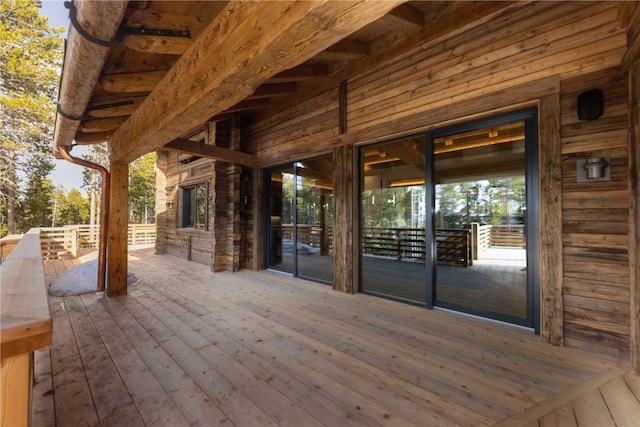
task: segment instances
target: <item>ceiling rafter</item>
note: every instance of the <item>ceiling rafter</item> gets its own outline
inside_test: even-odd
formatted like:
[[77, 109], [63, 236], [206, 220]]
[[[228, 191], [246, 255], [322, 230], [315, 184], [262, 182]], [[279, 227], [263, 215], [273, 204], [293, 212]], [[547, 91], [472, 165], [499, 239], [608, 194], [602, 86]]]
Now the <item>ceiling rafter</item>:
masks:
[[[147, 99], [136, 111], [114, 134], [109, 141], [112, 162], [130, 162], [141, 155], [159, 148], [202, 123], [202, 117], [212, 117], [230, 108], [252, 94], [257, 88], [279, 73], [292, 81], [311, 76], [289, 75], [285, 72], [309, 60], [314, 56], [384, 15], [403, 1], [369, 2], [336, 2], [319, 0], [312, 2], [229, 2], [217, 15], [153, 90]], [[328, 75], [328, 66], [324, 64], [322, 75]], [[318, 67], [314, 66], [314, 77], [318, 76]]]
[[223, 161], [250, 167], [255, 165], [257, 159], [253, 155], [239, 151], [229, 149], [203, 143], [184, 138], [179, 138], [165, 145], [161, 148], [171, 151], [176, 151], [183, 152], [217, 160]]

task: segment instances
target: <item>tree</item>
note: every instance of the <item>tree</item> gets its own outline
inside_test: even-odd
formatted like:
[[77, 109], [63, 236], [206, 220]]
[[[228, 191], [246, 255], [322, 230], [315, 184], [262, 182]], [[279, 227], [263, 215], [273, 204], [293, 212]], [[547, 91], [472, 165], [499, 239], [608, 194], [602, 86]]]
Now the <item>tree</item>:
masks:
[[131, 223], [149, 223], [155, 216], [155, 166], [156, 156], [154, 151], [145, 155], [137, 159], [129, 165], [129, 217]]
[[79, 190], [74, 188], [68, 192], [65, 198], [59, 214], [59, 222], [63, 225], [86, 224], [89, 219], [89, 201], [83, 197]]
[[35, 158], [28, 171], [26, 188], [20, 200], [21, 210], [21, 215], [16, 218], [16, 231], [25, 232], [34, 227], [48, 227], [51, 223], [53, 206], [51, 202], [51, 197], [54, 193], [54, 186], [47, 177], [54, 167], [52, 163], [48, 159], [42, 158]]
[[[49, 150], [53, 133], [56, 95], [59, 71], [62, 61], [62, 40], [58, 35], [63, 29], [48, 26], [48, 18], [39, 16], [40, 2], [32, 0], [3, 0], [0, 4], [0, 187], [0, 223], [6, 224], [2, 232], [15, 233], [15, 218], [13, 214], [18, 193], [17, 178], [20, 174], [35, 177], [49, 160], [44, 157]], [[31, 164], [36, 164], [33, 170], [27, 171]]]

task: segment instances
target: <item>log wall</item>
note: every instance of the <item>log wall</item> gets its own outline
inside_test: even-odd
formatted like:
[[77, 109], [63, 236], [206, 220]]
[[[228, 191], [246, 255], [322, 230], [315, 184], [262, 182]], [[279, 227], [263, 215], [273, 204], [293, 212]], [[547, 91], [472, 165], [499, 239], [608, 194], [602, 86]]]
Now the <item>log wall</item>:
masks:
[[[453, 37], [437, 39], [350, 78], [347, 83], [347, 134], [339, 134], [338, 85], [305, 92], [304, 98], [292, 98], [286, 107], [266, 111], [248, 128], [243, 150], [258, 156], [263, 167], [325, 154], [340, 146], [374, 142], [423, 131], [458, 122], [533, 105], [549, 109], [551, 96], [559, 97], [559, 107], [540, 113], [540, 117], [554, 119], [555, 126], [540, 125], [556, 145], [546, 161], [554, 173], [544, 174], [547, 186], [541, 185], [540, 208], [545, 210], [545, 200], [551, 200], [546, 217], [555, 221], [553, 237], [562, 238], [562, 247], [550, 251], [542, 246], [541, 264], [554, 274], [541, 279], [541, 298], [552, 297], [550, 311], [562, 314], [548, 324], [547, 339], [553, 343], [593, 349], [612, 354], [627, 353], [629, 348], [628, 187], [628, 121], [627, 80], [621, 67], [627, 44], [626, 24], [619, 19], [619, 3], [540, 2], [514, 5], [492, 20]], [[610, 157], [612, 161], [611, 182], [576, 183], [576, 160], [592, 156]], [[603, 90], [606, 102], [604, 117], [590, 122], [577, 121], [576, 98], [582, 91], [598, 87]], [[561, 197], [544, 193], [546, 187], [561, 192]], [[553, 269], [559, 252], [563, 267]], [[543, 138], [540, 142], [543, 152], [550, 142]], [[350, 278], [335, 278], [339, 283], [350, 283]]]

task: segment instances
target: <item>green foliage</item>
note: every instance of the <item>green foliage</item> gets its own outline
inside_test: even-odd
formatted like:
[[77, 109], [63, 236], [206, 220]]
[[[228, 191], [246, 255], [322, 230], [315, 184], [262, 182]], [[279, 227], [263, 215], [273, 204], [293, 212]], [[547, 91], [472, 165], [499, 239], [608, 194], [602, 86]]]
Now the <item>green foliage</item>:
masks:
[[[39, 2], [31, 0], [1, 0], [0, 5], [0, 187], [2, 196], [0, 204], [0, 223], [4, 223], [9, 209], [17, 203], [22, 203], [21, 216], [25, 213], [25, 208], [32, 209], [39, 205], [44, 196], [34, 193], [34, 189], [47, 187], [42, 171], [52, 169], [52, 163], [47, 157], [52, 142], [55, 114], [55, 102], [59, 71], [62, 63], [62, 40], [58, 35], [63, 29], [50, 27], [47, 18], [39, 16]], [[17, 218], [21, 224], [15, 231], [24, 231], [29, 224], [40, 223], [47, 214], [48, 208], [38, 211], [29, 211], [30, 218]], [[25, 177], [30, 181], [20, 200], [16, 200], [18, 192], [18, 177]]]
[[155, 166], [156, 156], [154, 151], [145, 155], [137, 159], [129, 165], [129, 207], [130, 213], [129, 218], [131, 223], [152, 223], [155, 217]]
[[87, 224], [89, 221], [89, 202], [80, 192], [80, 191], [74, 188], [69, 191], [64, 198], [63, 203], [59, 211], [59, 218], [56, 222], [62, 225]]
[[52, 213], [51, 196], [54, 190], [54, 186], [47, 177], [49, 173], [53, 170], [53, 164], [45, 159], [35, 158], [28, 173], [26, 188], [20, 202], [20, 214], [16, 219], [16, 229], [20, 232], [25, 232], [34, 227], [45, 227], [50, 226]]

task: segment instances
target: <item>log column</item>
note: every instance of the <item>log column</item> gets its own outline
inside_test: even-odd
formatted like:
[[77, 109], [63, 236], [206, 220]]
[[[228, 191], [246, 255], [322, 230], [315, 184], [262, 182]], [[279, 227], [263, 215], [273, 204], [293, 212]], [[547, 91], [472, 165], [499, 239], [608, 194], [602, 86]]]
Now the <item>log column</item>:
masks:
[[166, 151], [160, 150], [156, 152], [155, 177], [155, 193], [156, 231], [155, 254], [163, 254], [167, 253], [167, 219], [168, 203], [174, 203], [173, 199], [170, 202], [167, 198], [167, 180], [166, 173], [168, 169], [168, 161], [169, 153]]
[[127, 275], [128, 271], [127, 254], [128, 224], [128, 163], [114, 162], [110, 165], [111, 182], [110, 201], [109, 212], [108, 253], [107, 270], [108, 278], [107, 295], [110, 297], [118, 296], [127, 294]]
[[333, 288], [338, 291], [349, 293], [358, 293], [357, 243], [356, 239], [357, 235], [357, 199], [356, 195], [357, 187], [355, 158], [353, 145], [336, 147], [333, 152], [334, 169], [333, 173], [334, 191], [334, 199], [333, 252], [334, 269], [333, 274]]
[[540, 234], [540, 302], [541, 318], [540, 334], [545, 341], [554, 345], [563, 345], [563, 272], [562, 231], [562, 179], [560, 121], [560, 99], [558, 93], [541, 98], [539, 107], [540, 111], [540, 141], [544, 141], [546, 147], [539, 151], [539, 180], [541, 201], [539, 214]]
[[638, 261], [640, 240], [640, 207], [638, 201], [640, 197], [640, 187], [638, 169], [640, 165], [640, 109], [638, 105], [640, 101], [640, 61], [636, 60], [629, 69], [629, 103], [630, 107], [628, 148], [629, 152], [629, 186], [630, 194], [629, 217], [629, 250], [630, 286], [630, 362], [636, 372], [640, 372], [640, 265]]

